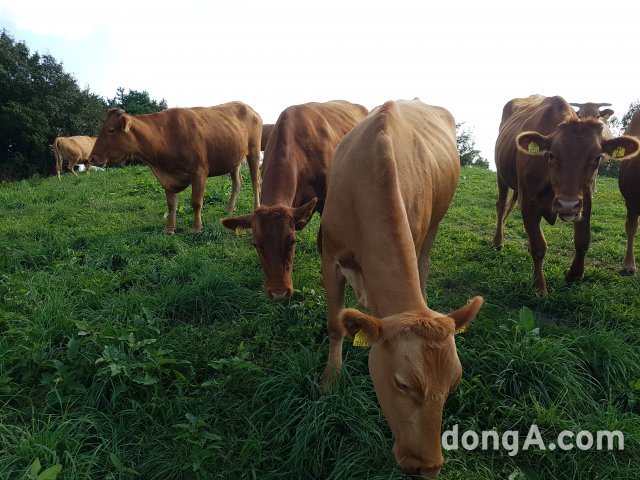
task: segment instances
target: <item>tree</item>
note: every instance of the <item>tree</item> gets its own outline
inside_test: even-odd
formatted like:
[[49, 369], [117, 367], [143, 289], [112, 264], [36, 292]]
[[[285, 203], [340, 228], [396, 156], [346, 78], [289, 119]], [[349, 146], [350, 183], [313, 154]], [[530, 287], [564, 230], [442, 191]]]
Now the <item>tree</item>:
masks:
[[124, 87], [119, 87], [116, 92], [116, 96], [108, 102], [111, 107], [118, 107], [123, 109], [128, 113], [134, 115], [153, 113], [167, 109], [167, 103], [165, 98], [158, 102], [151, 99], [147, 91], [138, 91], [129, 89], [128, 93], [125, 93]]
[[28, 177], [36, 173], [51, 174], [54, 170], [54, 158], [50, 146], [56, 136], [85, 135], [96, 135], [105, 119], [106, 105], [102, 98], [86, 90], [81, 90], [73, 76], [64, 72], [63, 66], [50, 55], [31, 54], [24, 42], [17, 42], [3, 29], [0, 33], [0, 179]]
[[488, 168], [489, 164], [487, 160], [480, 155], [480, 151], [475, 148], [475, 140], [472, 129], [467, 128], [463, 128], [464, 122], [456, 124], [456, 136], [457, 146], [460, 156], [460, 160], [461, 166], [471, 166], [469, 165], [478, 166], [484, 168]]

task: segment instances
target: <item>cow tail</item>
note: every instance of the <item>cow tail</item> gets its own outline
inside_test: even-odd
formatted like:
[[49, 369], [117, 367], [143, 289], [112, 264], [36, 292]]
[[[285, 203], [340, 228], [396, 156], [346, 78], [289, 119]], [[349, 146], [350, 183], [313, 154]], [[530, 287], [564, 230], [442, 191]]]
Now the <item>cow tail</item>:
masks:
[[54, 140], [53, 145], [52, 144], [55, 159], [56, 163], [56, 169], [57, 175], [59, 179], [61, 178], [62, 164], [63, 162], [61, 152], [60, 154], [58, 144], [59, 140], [60, 139], [56, 137]]

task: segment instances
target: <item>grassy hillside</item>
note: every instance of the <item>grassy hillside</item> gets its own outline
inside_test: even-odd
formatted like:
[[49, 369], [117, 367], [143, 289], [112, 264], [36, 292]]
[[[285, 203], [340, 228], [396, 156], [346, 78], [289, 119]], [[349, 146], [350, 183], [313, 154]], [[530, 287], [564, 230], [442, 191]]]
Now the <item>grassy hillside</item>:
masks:
[[[218, 225], [231, 189], [228, 177], [208, 180], [201, 235], [188, 234], [191, 218], [188, 192], [181, 194], [176, 236], [162, 234], [166, 205], [162, 189], [145, 166], [70, 177], [39, 179], [0, 185], [0, 394], [0, 478], [34, 478], [46, 470], [62, 479], [308, 479], [405, 479], [391, 456], [392, 436], [375, 398], [366, 363], [367, 350], [346, 346], [344, 375], [332, 395], [320, 396], [318, 384], [326, 359], [325, 301], [316, 246], [317, 218], [300, 234], [293, 273], [297, 293], [289, 303], [274, 303], [263, 297], [261, 268], [248, 234], [237, 236]], [[475, 294], [483, 295], [486, 303], [469, 331], [456, 337], [464, 372], [463, 383], [446, 403], [443, 430], [459, 423], [460, 430], [520, 430], [523, 436], [534, 422], [548, 441], [562, 430], [623, 430], [625, 451], [523, 451], [512, 457], [505, 451], [446, 451], [442, 479], [637, 479], [640, 463], [640, 280], [618, 275], [625, 247], [623, 203], [615, 180], [599, 178], [592, 222], [593, 243], [587, 257], [586, 278], [580, 285], [566, 285], [562, 277], [573, 256], [572, 225], [543, 226], [550, 246], [545, 263], [549, 296], [535, 296], [530, 289], [532, 266], [519, 213], [515, 211], [506, 223], [506, 247], [498, 253], [489, 246], [495, 224], [495, 174], [483, 169], [463, 168], [458, 193], [436, 240], [427, 290], [429, 306], [443, 312], [457, 308]], [[253, 200], [246, 180], [235, 212], [249, 213]]]

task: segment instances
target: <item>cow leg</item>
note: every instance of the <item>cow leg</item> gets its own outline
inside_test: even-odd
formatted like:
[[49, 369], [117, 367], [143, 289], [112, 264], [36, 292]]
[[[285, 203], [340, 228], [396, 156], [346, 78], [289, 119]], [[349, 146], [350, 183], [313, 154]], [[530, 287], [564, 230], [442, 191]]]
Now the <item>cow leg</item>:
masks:
[[77, 162], [77, 160], [69, 160], [68, 164], [68, 168], [73, 175], [76, 176], [77, 176], [77, 174], [74, 169], [75, 166]]
[[[191, 203], [193, 211], [193, 222], [191, 230], [191, 233], [199, 233], [202, 229], [202, 221], [201, 214], [203, 203], [206, 181], [207, 178], [205, 174], [198, 175], [200, 176], [195, 176], [192, 180], [192, 190]], [[234, 204], [235, 202], [235, 198], [233, 198]]]
[[337, 266], [330, 260], [323, 259], [322, 268], [323, 281], [326, 293], [327, 303], [327, 325], [329, 340], [329, 350], [327, 364], [321, 380], [321, 393], [327, 393], [331, 379], [340, 372], [342, 364], [342, 347], [345, 334], [343, 327], [339, 321], [339, 313], [344, 307], [344, 295], [345, 279]]
[[175, 233], [176, 225], [176, 215], [178, 200], [178, 196], [177, 192], [172, 192], [165, 190], [168, 208], [168, 214], [165, 229], [165, 233], [170, 235]]
[[237, 198], [242, 181], [241, 174], [241, 164], [238, 165], [230, 174], [232, 185], [231, 195], [227, 206], [225, 212], [227, 214], [231, 214], [234, 210], [236, 199]]
[[591, 203], [591, 194], [584, 196], [584, 205], [581, 220], [574, 223], [574, 237], [575, 255], [570, 268], [565, 271], [565, 279], [570, 282], [583, 280], [584, 274], [584, 260], [590, 244], [590, 225]]
[[512, 211], [517, 201], [518, 193], [517, 191], [513, 191], [511, 198], [508, 203], [506, 211], [504, 215], [503, 222], [506, 220]]
[[638, 228], [639, 213], [632, 210], [627, 203], [627, 212], [625, 228], [627, 239], [627, 248], [620, 274], [625, 275], [634, 275], [636, 272], [636, 264], [634, 254], [634, 244], [635, 238]]
[[429, 230], [421, 248], [418, 263], [420, 284], [423, 295], [425, 294], [426, 284], [430, 266], [430, 253], [437, 234], [439, 225], [436, 225]]
[[250, 172], [251, 179], [254, 198], [254, 210], [260, 206], [261, 184], [261, 178], [259, 169], [260, 157], [260, 144], [250, 146], [250, 150], [247, 156], [247, 160]]
[[534, 267], [532, 287], [539, 292], [545, 294], [547, 293], [547, 289], [543, 271], [543, 261], [546, 253], [547, 245], [543, 232], [540, 226], [542, 215], [533, 208], [525, 203], [521, 205], [524, 224], [529, 240], [529, 245], [530, 253], [533, 259]]
[[317, 248], [320, 255], [322, 254], [322, 226], [320, 225], [318, 232], [316, 241], [317, 245]]
[[[497, 179], [498, 189], [498, 199], [496, 203], [497, 221], [496, 230], [491, 244], [498, 250], [502, 248], [504, 237], [504, 221], [506, 217], [505, 212], [508, 214], [513, 207], [512, 205], [508, 211], [506, 209], [509, 187], [498, 175]], [[512, 199], [512, 203], [515, 198], [515, 193]]]
[[[322, 255], [322, 226], [320, 225], [318, 232], [316, 241], [317, 245], [318, 252]], [[317, 212], [321, 217], [324, 207], [324, 201], [319, 200], [317, 204], [316, 203], [315, 212]]]

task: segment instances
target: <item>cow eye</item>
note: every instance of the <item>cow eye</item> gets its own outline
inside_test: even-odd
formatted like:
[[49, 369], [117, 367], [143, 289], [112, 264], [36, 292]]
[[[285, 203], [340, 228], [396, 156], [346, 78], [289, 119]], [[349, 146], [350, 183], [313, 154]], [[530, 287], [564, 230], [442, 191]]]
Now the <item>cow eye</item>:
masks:
[[115, 130], [116, 129], [112, 127], [108, 129], [108, 133], [113, 133]]
[[409, 392], [409, 386], [404, 383], [396, 376], [394, 376], [394, 383], [395, 387], [402, 391], [402, 392], [407, 393]]

